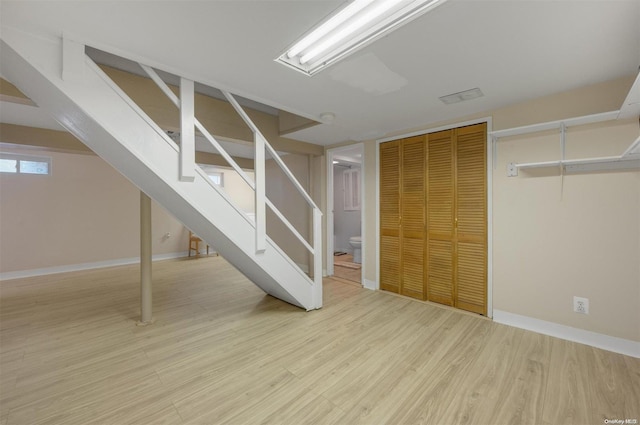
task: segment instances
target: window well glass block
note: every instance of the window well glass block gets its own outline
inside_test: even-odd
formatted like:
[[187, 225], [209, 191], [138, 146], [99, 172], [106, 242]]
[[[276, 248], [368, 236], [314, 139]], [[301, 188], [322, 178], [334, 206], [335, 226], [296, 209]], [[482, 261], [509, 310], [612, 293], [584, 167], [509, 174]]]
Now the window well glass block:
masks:
[[223, 173], [219, 172], [211, 172], [213, 173], [208, 173], [208, 175], [211, 181], [215, 184], [219, 186], [223, 186]]
[[49, 174], [49, 164], [46, 162], [34, 161], [20, 160], [20, 172], [27, 174]]
[[17, 161], [16, 159], [12, 159], [0, 158], [0, 172], [13, 173], [17, 173]]

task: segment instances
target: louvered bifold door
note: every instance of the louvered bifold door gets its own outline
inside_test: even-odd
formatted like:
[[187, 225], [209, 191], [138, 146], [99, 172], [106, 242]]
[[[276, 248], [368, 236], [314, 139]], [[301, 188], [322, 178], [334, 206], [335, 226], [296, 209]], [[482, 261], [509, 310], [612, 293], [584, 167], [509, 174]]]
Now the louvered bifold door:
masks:
[[401, 294], [422, 300], [425, 299], [425, 234], [425, 135], [402, 139], [401, 146], [401, 238], [400, 242], [401, 250]]
[[457, 239], [455, 304], [458, 308], [486, 315], [487, 250], [486, 169], [486, 124], [480, 124], [457, 129], [456, 148], [456, 193]]
[[380, 285], [381, 289], [398, 293], [400, 289], [401, 274], [400, 269], [401, 256], [400, 247], [400, 148], [400, 141], [393, 141], [380, 144]]
[[426, 199], [427, 221], [427, 300], [449, 305], [454, 305], [453, 271], [454, 247], [454, 169], [452, 140], [455, 129], [429, 134], [427, 148], [428, 152], [427, 161], [427, 195]]

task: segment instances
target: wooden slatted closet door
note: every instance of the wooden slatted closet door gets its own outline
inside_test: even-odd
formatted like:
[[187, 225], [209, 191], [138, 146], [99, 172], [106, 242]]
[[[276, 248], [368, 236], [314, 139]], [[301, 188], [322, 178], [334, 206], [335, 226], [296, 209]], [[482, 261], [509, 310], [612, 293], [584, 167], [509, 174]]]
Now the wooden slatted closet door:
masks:
[[455, 306], [461, 309], [487, 315], [487, 216], [486, 199], [487, 195], [486, 174], [486, 123], [458, 128], [455, 146], [456, 186], [456, 197], [455, 201], [457, 222], [456, 235]]
[[401, 271], [400, 232], [400, 141], [380, 143], [380, 285], [381, 289], [397, 293], [400, 291]]
[[426, 198], [427, 212], [427, 299], [431, 301], [454, 306], [454, 289], [453, 285], [454, 259], [454, 180], [453, 142], [454, 129], [429, 134], [427, 146], [427, 194]]
[[401, 237], [400, 241], [401, 253], [401, 279], [400, 294], [423, 300], [426, 296], [425, 285], [425, 179], [425, 162], [426, 158], [425, 147], [425, 136], [421, 135], [401, 140], [401, 147]]

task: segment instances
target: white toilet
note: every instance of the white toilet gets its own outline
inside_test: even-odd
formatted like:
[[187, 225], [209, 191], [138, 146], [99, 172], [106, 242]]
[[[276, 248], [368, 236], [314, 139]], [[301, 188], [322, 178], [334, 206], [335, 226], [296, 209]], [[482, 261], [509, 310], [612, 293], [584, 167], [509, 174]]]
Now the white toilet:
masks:
[[349, 243], [350, 245], [353, 249], [353, 259], [354, 263], [358, 263], [359, 265], [362, 261], [361, 252], [361, 236], [354, 236], [349, 239]]

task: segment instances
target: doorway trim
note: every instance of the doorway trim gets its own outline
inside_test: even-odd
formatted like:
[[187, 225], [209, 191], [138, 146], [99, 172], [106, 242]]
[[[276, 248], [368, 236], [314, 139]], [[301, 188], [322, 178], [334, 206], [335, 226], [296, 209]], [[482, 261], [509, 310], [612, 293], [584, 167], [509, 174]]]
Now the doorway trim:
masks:
[[361, 255], [362, 259], [361, 266], [361, 280], [360, 284], [364, 287], [364, 279], [366, 267], [366, 256], [365, 213], [365, 205], [366, 200], [365, 193], [365, 181], [364, 177], [365, 171], [365, 144], [361, 142], [328, 149], [326, 150], [327, 165], [327, 174], [326, 203], [327, 207], [326, 212], [326, 272], [328, 276], [334, 275], [334, 242], [333, 238], [334, 226], [334, 216], [333, 212], [334, 206], [334, 190], [333, 165], [334, 155], [338, 154], [342, 151], [351, 150], [355, 147], [359, 147], [362, 154], [360, 167], [362, 171], [359, 173], [360, 185], [360, 234], [362, 239], [361, 250]]
[[426, 134], [482, 123], [487, 123], [487, 138], [486, 142], [487, 148], [486, 154], [487, 166], [487, 277], [487, 318], [493, 318], [493, 271], [493, 172], [496, 161], [494, 157], [495, 145], [494, 141], [490, 136], [492, 129], [492, 116], [437, 127], [429, 128], [409, 133], [401, 134], [376, 140], [376, 172], [375, 177], [376, 191], [375, 205], [376, 223], [375, 235], [376, 243], [376, 276], [375, 289], [380, 290], [380, 211], [379, 207], [380, 201], [380, 167], [379, 152], [381, 143]]

